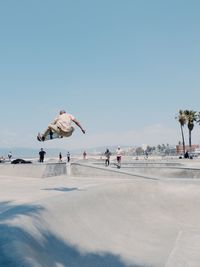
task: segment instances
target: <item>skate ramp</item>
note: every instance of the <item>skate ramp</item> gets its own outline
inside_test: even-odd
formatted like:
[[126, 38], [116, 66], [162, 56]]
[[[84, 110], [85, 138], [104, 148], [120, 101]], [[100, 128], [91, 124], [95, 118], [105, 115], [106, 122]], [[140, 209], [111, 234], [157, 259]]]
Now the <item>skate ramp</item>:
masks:
[[77, 163], [72, 163], [70, 167], [70, 175], [74, 177], [91, 177], [96, 178], [101, 177], [106, 178], [104, 177], [115, 178], [122, 178], [122, 177], [126, 178], [130, 176], [137, 178], [155, 179], [152, 177], [151, 176], [138, 173], [135, 174], [124, 169], [118, 169], [115, 165], [114, 169], [113, 167], [107, 167], [90, 163], [85, 163], [75, 162]]
[[[55, 191], [55, 195], [49, 195], [36, 203], [16, 206], [9, 203], [2, 204], [0, 219], [0, 253], [2, 261], [7, 263], [6, 267], [17, 266], [22, 266], [63, 267], [67, 266], [84, 267], [185, 267], [199, 267], [200, 257], [199, 251], [200, 243], [200, 214], [199, 210], [200, 202], [200, 186], [199, 181], [162, 181], [123, 179], [112, 179], [107, 183], [101, 179], [94, 181], [85, 177], [81, 181], [80, 177], [75, 184], [74, 178], [68, 180], [68, 190], [59, 193]], [[56, 190], [61, 181], [53, 185]], [[76, 190], [70, 190], [71, 185], [76, 186]], [[8, 265], [13, 261], [17, 265]], [[13, 219], [15, 223], [11, 224]]]
[[132, 178], [136, 177], [138, 178], [153, 179], [157, 180], [167, 178], [181, 178], [185, 179], [196, 178], [200, 178], [200, 168], [193, 167], [178, 166], [174, 165], [169, 167], [168, 165], [164, 166], [152, 166], [151, 164], [147, 166], [143, 165], [143, 164], [139, 166], [135, 166], [127, 164], [123, 164], [119, 170], [115, 165], [111, 164], [109, 167], [105, 167], [103, 164], [75, 162], [71, 164], [70, 173], [72, 176], [91, 177], [124, 177], [131, 176]]
[[122, 170], [130, 172], [134, 174], [135, 173], [142, 175], [152, 176], [156, 178], [200, 178], [200, 169], [198, 168], [190, 168], [182, 166], [183, 167], [150, 167], [152, 166], [144, 167], [146, 166], [140, 167], [130, 167], [124, 166], [123, 165]]
[[0, 175], [12, 176], [19, 177], [29, 177], [42, 178], [49, 177], [53, 176], [66, 175], [67, 172], [66, 167], [66, 163], [42, 163], [22, 164], [13, 164], [7, 163], [9, 164], [1, 164], [0, 167]]
[[[157, 167], [180, 167], [185, 165], [181, 162], [176, 162], [178, 161], [172, 162], [174, 161], [153, 161], [151, 162], [147, 160], [139, 161], [134, 161], [132, 160], [131, 162], [126, 160], [122, 162], [123, 167]], [[96, 165], [103, 166], [105, 166], [105, 161], [103, 160], [99, 160], [101, 161], [93, 161], [92, 163]], [[116, 161], [114, 160], [112, 161], [111, 161], [110, 165], [113, 166]]]

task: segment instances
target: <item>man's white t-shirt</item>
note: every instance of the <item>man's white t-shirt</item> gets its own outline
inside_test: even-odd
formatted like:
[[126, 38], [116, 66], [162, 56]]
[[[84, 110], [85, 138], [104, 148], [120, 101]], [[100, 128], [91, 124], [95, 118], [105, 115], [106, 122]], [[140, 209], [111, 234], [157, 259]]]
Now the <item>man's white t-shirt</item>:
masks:
[[67, 130], [72, 127], [72, 121], [76, 118], [73, 115], [65, 113], [64, 113], [60, 115], [55, 119], [55, 123], [64, 131], [68, 131]]
[[122, 156], [122, 150], [121, 149], [117, 149], [116, 152], [117, 156]]

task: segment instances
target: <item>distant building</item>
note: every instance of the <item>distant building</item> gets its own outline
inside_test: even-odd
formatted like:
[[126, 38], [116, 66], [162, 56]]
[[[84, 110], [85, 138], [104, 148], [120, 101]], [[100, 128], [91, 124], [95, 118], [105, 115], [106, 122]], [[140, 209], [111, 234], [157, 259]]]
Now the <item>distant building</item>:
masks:
[[[196, 145], [192, 145], [191, 148], [189, 145], [185, 145], [185, 151], [188, 151], [193, 152], [198, 149], [200, 149], [200, 145], [194, 144]], [[183, 154], [184, 153], [183, 149], [183, 145], [176, 145], [176, 153], [179, 154]]]

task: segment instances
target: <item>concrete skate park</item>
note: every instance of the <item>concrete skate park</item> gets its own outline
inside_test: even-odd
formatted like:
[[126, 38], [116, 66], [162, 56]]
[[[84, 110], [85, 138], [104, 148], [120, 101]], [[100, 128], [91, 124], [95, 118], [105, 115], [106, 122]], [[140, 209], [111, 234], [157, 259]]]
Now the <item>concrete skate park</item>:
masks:
[[122, 169], [117, 169], [113, 163], [108, 167], [103, 166], [105, 161], [93, 158], [87, 160], [73, 159], [71, 164], [53, 162], [14, 165], [10, 164], [0, 164], [0, 266], [17, 267], [23, 266], [46, 267], [78, 266], [83, 267], [171, 267], [199, 267], [200, 257], [200, 214], [199, 210], [200, 202], [200, 163], [199, 159], [191, 160], [180, 160], [176, 159], [160, 160], [145, 160], [123, 159]]

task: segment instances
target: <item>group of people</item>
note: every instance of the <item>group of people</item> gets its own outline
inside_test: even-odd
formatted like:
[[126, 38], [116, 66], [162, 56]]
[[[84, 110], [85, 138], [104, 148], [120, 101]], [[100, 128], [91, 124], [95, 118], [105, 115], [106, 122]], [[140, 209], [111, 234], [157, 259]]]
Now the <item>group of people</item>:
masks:
[[[67, 155], [67, 161], [69, 164], [70, 160], [70, 152], [68, 150]], [[59, 162], [62, 162], [62, 153], [60, 151], [59, 156]]]
[[[42, 135], [40, 133], [37, 137], [38, 141], [45, 141], [48, 135], [51, 137], [53, 132], [57, 133], [60, 137], [70, 137], [74, 131], [74, 127], [73, 127], [72, 123], [76, 124], [81, 130], [84, 135], [86, 132], [79, 122], [73, 115], [68, 113], [64, 110], [60, 110], [59, 115], [55, 118], [53, 122], [49, 124], [47, 128]], [[116, 151], [116, 153], [117, 167], [121, 168], [121, 163], [122, 151], [120, 147], [118, 147]], [[110, 161], [111, 153], [108, 148], [107, 150], [106, 148], [105, 155], [106, 159], [105, 160], [105, 166], [109, 166], [110, 165]], [[39, 161], [42, 162], [44, 161], [44, 157], [46, 153], [41, 147], [41, 151], [39, 153], [39, 157], [40, 155]], [[85, 150], [83, 153], [83, 159], [86, 159], [87, 154]], [[70, 155], [68, 151], [67, 156], [67, 162], [71, 161], [70, 160]], [[62, 155], [60, 151], [59, 156], [59, 161], [62, 162]]]
[[[116, 158], [117, 164], [116, 164], [119, 169], [121, 166], [122, 151], [120, 147], [118, 147], [116, 151]], [[105, 154], [104, 152], [105, 156], [105, 166], [109, 166], [110, 165], [110, 161], [111, 153], [109, 149], [106, 149]]]
[[[72, 123], [75, 123], [81, 130], [84, 135], [86, 132], [77, 119], [72, 115], [68, 113], [64, 110], [60, 110], [58, 117], [51, 123], [49, 124], [47, 128], [42, 135], [38, 135], [37, 137], [38, 141], [45, 141], [48, 134], [49, 135], [53, 132], [57, 133], [60, 137], [67, 137], [71, 136], [75, 129], [72, 125]], [[121, 162], [122, 152], [120, 148], [121, 147], [118, 147], [116, 153], [117, 166], [121, 166]], [[108, 148], [107, 150], [106, 148], [105, 155], [105, 166], [109, 166], [110, 165], [110, 161], [111, 153]], [[42, 147], [39, 152], [39, 162], [43, 163], [46, 153]], [[62, 153], [60, 152], [58, 156], [59, 158], [59, 162], [62, 162]], [[67, 162], [70, 162], [70, 152], [67, 152]], [[11, 151], [8, 154], [8, 158], [11, 162], [12, 155]], [[83, 159], [86, 159], [87, 154], [85, 150], [83, 153]]]
[[[6, 158], [4, 156], [0, 156], [0, 163], [1, 163], [5, 162]], [[9, 161], [11, 161], [12, 157], [12, 155], [11, 151], [10, 151], [7, 156], [8, 156]]]
[[[43, 163], [44, 162], [44, 158], [46, 154], [46, 153], [42, 147], [41, 150], [39, 152], [39, 162]], [[62, 162], [62, 157], [63, 159], [61, 151], [58, 156], [59, 160], [59, 162]], [[68, 150], [67, 155], [67, 162], [70, 162], [70, 153]]]

